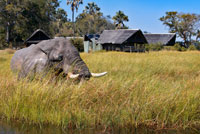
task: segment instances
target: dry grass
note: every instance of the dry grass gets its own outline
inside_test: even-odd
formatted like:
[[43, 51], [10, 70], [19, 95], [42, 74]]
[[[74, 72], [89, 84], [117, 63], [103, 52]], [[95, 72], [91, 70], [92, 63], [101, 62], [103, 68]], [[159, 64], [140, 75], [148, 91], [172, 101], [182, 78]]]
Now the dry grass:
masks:
[[15, 76], [10, 71], [9, 65], [12, 55], [4, 51], [0, 53], [0, 59], [7, 59], [5, 60], [0, 60], [0, 116], [9, 119], [14, 119], [31, 123], [42, 124], [44, 123], [58, 125], [64, 127], [75, 127], [80, 128], [89, 126], [94, 127], [100, 125], [107, 127], [117, 126], [122, 127], [134, 127], [145, 126], [157, 128], [185, 128], [200, 125], [200, 53], [195, 51], [193, 52], [167, 52], [133, 53], [110, 52], [87, 54], [80, 54], [92, 72], [99, 72], [108, 71], [108, 75], [104, 77], [96, 79], [93, 78], [86, 82], [75, 84], [70, 81], [60, 81], [56, 84], [50, 83], [47, 78], [42, 81], [17, 81]]

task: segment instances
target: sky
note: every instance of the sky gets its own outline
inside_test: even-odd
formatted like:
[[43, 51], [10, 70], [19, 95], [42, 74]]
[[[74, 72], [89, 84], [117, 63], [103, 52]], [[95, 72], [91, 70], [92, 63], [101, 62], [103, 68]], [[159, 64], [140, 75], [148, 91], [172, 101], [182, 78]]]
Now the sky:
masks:
[[[163, 16], [164, 16], [166, 12], [171, 11], [176, 11], [184, 13], [193, 13], [200, 14], [200, 0], [83, 0], [83, 4], [79, 6], [78, 12], [75, 14], [77, 15], [82, 12], [85, 6], [90, 2], [94, 2], [101, 8], [101, 12], [103, 12], [104, 16], [110, 15], [111, 17], [115, 16], [116, 12], [120, 10], [124, 12], [129, 18], [129, 22], [125, 23], [129, 28], [130, 29], [141, 29], [142, 31], [146, 31], [152, 33], [164, 33], [168, 32], [168, 28], [162, 24], [162, 22], [158, 19]], [[66, 3], [66, 0], [61, 0], [60, 7], [67, 11], [68, 17], [69, 18], [71, 18], [71, 10], [69, 4], [67, 7]]]

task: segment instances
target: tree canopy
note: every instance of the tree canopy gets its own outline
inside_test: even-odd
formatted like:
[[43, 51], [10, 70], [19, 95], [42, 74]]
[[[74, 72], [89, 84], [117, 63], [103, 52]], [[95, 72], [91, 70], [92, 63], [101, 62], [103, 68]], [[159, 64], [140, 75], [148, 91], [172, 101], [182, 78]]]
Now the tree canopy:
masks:
[[189, 46], [192, 42], [192, 37], [196, 36], [196, 41], [199, 37], [199, 28], [200, 28], [198, 24], [199, 24], [200, 20], [200, 15], [187, 13], [179, 13], [175, 11], [171, 12], [166, 12], [166, 15], [160, 18], [160, 22], [161, 20], [165, 26], [166, 25], [169, 29], [169, 32], [176, 33], [179, 37], [183, 39], [186, 46]]
[[129, 21], [128, 16], [125, 15], [124, 12], [119, 10], [120, 11], [116, 12], [116, 15], [112, 18], [114, 21], [116, 28], [117, 29], [128, 29], [127, 25], [126, 27], [124, 23], [124, 22], [128, 22]]
[[77, 34], [81, 35], [88, 34], [100, 34], [103, 30], [108, 29], [114, 29], [114, 26], [112, 22], [111, 22], [109, 17], [105, 17], [96, 3], [92, 2], [93, 3], [88, 3], [88, 4], [85, 8], [82, 13], [78, 15], [76, 20], [77, 30]]

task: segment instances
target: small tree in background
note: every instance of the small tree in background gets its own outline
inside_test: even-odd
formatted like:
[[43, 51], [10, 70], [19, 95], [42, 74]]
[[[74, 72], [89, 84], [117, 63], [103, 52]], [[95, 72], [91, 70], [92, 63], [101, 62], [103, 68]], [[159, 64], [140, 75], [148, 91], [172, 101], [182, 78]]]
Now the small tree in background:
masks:
[[101, 11], [101, 10], [96, 3], [93, 2], [86, 4], [85, 8], [82, 13], [77, 16], [76, 21], [76, 31], [79, 35], [92, 34], [98, 34], [102, 33], [106, 28], [106, 30], [115, 29], [114, 23], [110, 21], [111, 18], [109, 16], [105, 17]]
[[195, 14], [183, 13], [179, 13], [175, 11], [171, 12], [166, 12], [166, 15], [160, 18], [160, 22], [161, 20], [165, 26], [169, 27], [169, 32], [174, 33], [176, 33], [178, 36], [184, 40], [184, 43], [187, 47], [192, 44], [192, 37], [193, 37], [197, 35], [197, 39], [199, 38], [197, 33], [198, 25], [197, 25], [200, 21], [200, 15]]
[[116, 12], [116, 15], [111, 19], [113, 19], [116, 26], [116, 29], [129, 29], [127, 28], [129, 27], [125, 26], [124, 22], [128, 22], [129, 21], [128, 16], [125, 15], [124, 12], [119, 10], [120, 11]]
[[75, 37], [75, 27], [74, 18], [74, 14], [75, 8], [77, 12], [78, 11], [79, 5], [82, 4], [83, 4], [83, 0], [67, 0], [67, 5], [70, 5], [71, 7], [72, 13], [72, 17], [73, 29], [73, 33]]

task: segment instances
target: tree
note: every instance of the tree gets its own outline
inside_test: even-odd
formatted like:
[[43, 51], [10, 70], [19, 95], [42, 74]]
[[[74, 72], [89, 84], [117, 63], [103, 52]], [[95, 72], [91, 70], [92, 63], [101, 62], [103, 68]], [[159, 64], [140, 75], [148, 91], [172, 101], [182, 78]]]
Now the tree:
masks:
[[92, 2], [90, 3], [88, 3], [88, 4], [85, 8], [84, 12], [88, 14], [93, 15], [100, 13], [101, 15], [100, 9], [96, 3]]
[[175, 11], [171, 12], [166, 12], [166, 15], [160, 18], [160, 21], [162, 21], [164, 25], [168, 26], [169, 28], [169, 32], [174, 33], [175, 33], [184, 40], [184, 44], [188, 47], [191, 43], [192, 41], [192, 37], [196, 35], [196, 30], [197, 32], [196, 25], [200, 19], [199, 15], [193, 14], [186, 13], [188, 14], [183, 13], [173, 12]]
[[75, 35], [75, 27], [74, 16], [74, 12], [75, 8], [77, 12], [78, 11], [79, 5], [82, 4], [83, 4], [83, 0], [67, 0], [67, 5], [70, 5], [71, 6], [72, 14], [72, 19], [73, 27], [74, 37]]
[[59, 21], [60, 19], [60, 22], [65, 23], [66, 19], [66, 12], [62, 9], [58, 8], [59, 4], [58, 0], [1, 0], [0, 3], [0, 43], [6, 45], [5, 41], [13, 43], [27, 39], [35, 30], [39, 28], [44, 30], [48, 35], [52, 36], [56, 33], [55, 28], [58, 26], [53, 24]]
[[56, 20], [54, 24], [55, 24], [57, 29], [57, 33], [59, 36], [62, 35], [63, 30], [62, 32], [63, 26], [68, 20], [67, 18], [67, 14], [64, 9], [60, 8], [58, 8], [56, 12], [56, 17], [55, 15], [56, 19]]
[[96, 3], [92, 2], [93, 3], [88, 3], [87, 5], [81, 14], [78, 15], [76, 19], [77, 31], [79, 35], [92, 34], [100, 34], [103, 30], [108, 29], [114, 29], [114, 26], [110, 20], [109, 19], [111, 18], [105, 17], [104, 18], [102, 11], [101, 13], [100, 8]]
[[166, 12], [166, 16], [161, 17], [159, 20], [163, 22], [163, 24], [169, 27], [169, 32], [174, 33], [176, 32], [177, 28], [176, 28], [178, 21], [178, 12], [174, 11], [170, 12]]
[[116, 15], [111, 19], [113, 19], [116, 26], [116, 29], [126, 29], [129, 27], [125, 26], [124, 21], [127, 22], [129, 21], [128, 16], [125, 15], [124, 12], [123, 12], [119, 10], [120, 11], [116, 12]]
[[197, 30], [196, 40], [197, 42], [200, 37], [200, 30]]
[[10, 37], [11, 39], [10, 33], [12, 29], [15, 24], [15, 22], [17, 15], [20, 10], [17, 5], [17, 3], [18, 5], [17, 0], [1, 0], [0, 3], [0, 17], [1, 23], [4, 27], [6, 32], [6, 38], [5, 38], [7, 43], [11, 42], [10, 41]]

